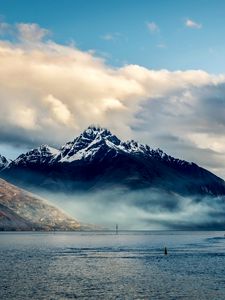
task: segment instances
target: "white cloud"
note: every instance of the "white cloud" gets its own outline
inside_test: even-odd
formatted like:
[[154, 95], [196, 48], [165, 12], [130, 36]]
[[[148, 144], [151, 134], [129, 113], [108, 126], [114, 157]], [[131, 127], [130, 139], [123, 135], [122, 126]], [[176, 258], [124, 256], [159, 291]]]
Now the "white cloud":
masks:
[[64, 46], [51, 41], [41, 41], [44, 35], [39, 33], [32, 43], [27, 44], [27, 39], [16, 44], [5, 41], [0, 41], [0, 143], [30, 143], [34, 144], [45, 143], [59, 145], [74, 137], [90, 124], [96, 123], [109, 128], [121, 138], [125, 139], [133, 138], [149, 144], [153, 147], [159, 147], [173, 155], [197, 162], [220, 175], [225, 177], [225, 165], [224, 161], [225, 153], [224, 143], [225, 137], [225, 102], [224, 98], [225, 90], [225, 75], [216, 76], [200, 70], [177, 71], [173, 72], [166, 70], [152, 70], [136, 65], [129, 65], [119, 68], [112, 68], [92, 52], [84, 52], [72, 46]]
[[187, 19], [185, 23], [185, 26], [190, 28], [197, 29], [201, 29], [202, 28], [202, 24], [201, 24], [190, 19]]
[[55, 118], [55, 121], [61, 123], [65, 125], [69, 123], [69, 122], [73, 122], [72, 115], [71, 113], [65, 104], [61, 101], [50, 94], [51, 95], [49, 95], [43, 99], [46, 104], [49, 104], [49, 109], [52, 113], [52, 117]]
[[35, 109], [23, 106], [22, 104], [17, 110], [12, 110], [8, 112], [9, 120], [11, 124], [19, 128], [25, 129], [30, 131], [34, 130], [38, 128], [38, 124], [36, 122], [36, 114]]
[[115, 37], [111, 34], [106, 34], [101, 37], [103, 40], [109, 41], [114, 40]]
[[48, 35], [49, 35], [49, 31], [46, 29], [42, 28], [37, 24], [33, 23], [29, 24], [25, 23], [18, 23], [16, 26], [16, 28], [18, 32], [18, 36], [21, 41], [32, 42], [39, 42], [45, 37]]
[[147, 27], [151, 33], [159, 32], [159, 28], [157, 24], [154, 22], [148, 22], [147, 25]]

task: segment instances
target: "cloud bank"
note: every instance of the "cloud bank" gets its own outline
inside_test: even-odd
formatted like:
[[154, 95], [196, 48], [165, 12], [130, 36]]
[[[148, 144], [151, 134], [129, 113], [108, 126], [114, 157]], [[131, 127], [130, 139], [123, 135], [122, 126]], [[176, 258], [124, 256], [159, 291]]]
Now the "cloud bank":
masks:
[[163, 190], [152, 189], [133, 191], [113, 188], [113, 189], [81, 194], [43, 194], [47, 198], [82, 222], [90, 223], [105, 226], [110, 229], [115, 229], [115, 223], [119, 224], [120, 229], [141, 229], [162, 230], [166, 229], [181, 230], [197, 230], [208, 229], [220, 230], [224, 228], [225, 224], [224, 216], [225, 210], [225, 206], [224, 199], [219, 197], [182, 197], [176, 194], [164, 192]]
[[36, 24], [26, 24], [8, 25], [4, 23], [0, 26], [2, 37], [0, 44], [0, 143], [15, 145], [22, 144], [31, 147], [44, 143], [57, 146], [76, 136], [84, 128], [93, 123], [107, 127], [122, 139], [128, 139], [133, 138], [146, 143], [153, 147], [160, 147], [172, 155], [194, 161], [224, 177], [225, 177], [225, 96], [225, 76], [209, 74], [201, 70], [174, 71], [162, 70], [153, 70], [137, 65], [127, 65], [117, 68], [108, 65], [102, 58], [97, 56], [94, 51], [82, 51], [71, 45], [61, 45], [48, 38], [49, 31], [40, 27]]

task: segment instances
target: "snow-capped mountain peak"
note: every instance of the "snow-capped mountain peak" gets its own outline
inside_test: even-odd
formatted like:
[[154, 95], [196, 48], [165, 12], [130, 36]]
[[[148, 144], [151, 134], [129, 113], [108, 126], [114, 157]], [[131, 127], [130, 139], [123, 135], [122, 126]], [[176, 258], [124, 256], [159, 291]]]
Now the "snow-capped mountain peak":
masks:
[[17, 159], [12, 162], [9, 166], [9, 168], [11, 164], [19, 166], [24, 166], [28, 164], [35, 164], [50, 163], [50, 162], [59, 152], [60, 151], [56, 149], [45, 144], [42, 145], [36, 148], [32, 149], [26, 153], [25, 154], [21, 154]]
[[7, 159], [0, 157], [0, 169], [4, 163], [4, 167], [19, 166], [23, 167], [26, 166], [39, 165], [43, 167], [47, 165], [56, 165], [59, 163], [70, 163], [80, 161], [88, 162], [95, 161], [101, 161], [105, 158], [112, 158], [118, 156], [119, 154], [143, 157], [156, 159], [168, 163], [172, 163], [178, 165], [187, 165], [191, 163], [171, 157], [159, 149], [154, 150], [147, 145], [138, 142], [133, 140], [123, 142], [114, 135], [107, 129], [97, 126], [90, 126], [72, 141], [68, 142], [63, 146], [59, 150], [44, 144], [21, 155], [11, 163], [7, 163]]
[[81, 135], [87, 135], [85, 136], [95, 137], [100, 135], [102, 136], [106, 136], [104, 137], [111, 135], [112, 135], [110, 131], [108, 129], [98, 126], [93, 125], [89, 126], [86, 130], [85, 129]]
[[[172, 157], [159, 149], [154, 150], [147, 145], [132, 140], [125, 142], [121, 141], [108, 130], [100, 127], [90, 126], [85, 130], [76, 138], [66, 144], [58, 150], [47, 145], [43, 145], [19, 156], [16, 160], [10, 163], [7, 168], [3, 169], [2, 173], [7, 179], [14, 178], [19, 181], [24, 174], [23, 180], [27, 182], [33, 183], [60, 189], [62, 183], [62, 189], [79, 189], [80, 182], [84, 182], [88, 186], [94, 184], [117, 184], [132, 188], [155, 187], [182, 194], [188, 193], [221, 195], [225, 195], [225, 185], [224, 181], [216, 176], [192, 163]], [[35, 176], [31, 177], [34, 172]]]
[[39, 152], [40, 153], [48, 155], [50, 155], [54, 156], [58, 154], [59, 150], [55, 148], [48, 146], [50, 145], [43, 144], [42, 145], [37, 148], [37, 149]]
[[95, 126], [90, 126], [80, 134], [80, 135], [71, 142], [66, 143], [60, 150], [60, 154], [54, 159], [59, 162], [70, 162], [83, 159], [86, 160], [92, 160], [97, 152], [98, 152], [104, 148], [106, 152], [110, 148], [112, 149], [121, 144], [120, 140], [108, 130], [104, 128]]
[[139, 143], [139, 142], [132, 140], [125, 142], [123, 142], [114, 135], [108, 130], [104, 128], [95, 126], [90, 126], [85, 130], [76, 138], [74, 140], [67, 143], [63, 146], [55, 157], [52, 162], [68, 163], [82, 160], [87, 161], [92, 161], [95, 159], [101, 160], [111, 152], [111, 157], [115, 157], [119, 153], [134, 155], [153, 157], [160, 160], [171, 161], [180, 161], [171, 157], [165, 153], [161, 149], [154, 150], [147, 145]]
[[122, 143], [121, 142], [121, 141], [107, 129], [105, 128], [94, 126], [89, 126], [88, 128], [81, 133], [81, 135], [74, 140], [74, 143], [80, 142], [85, 144], [86, 145], [87, 143], [91, 143], [94, 141], [98, 142], [102, 140], [108, 140], [116, 144]]

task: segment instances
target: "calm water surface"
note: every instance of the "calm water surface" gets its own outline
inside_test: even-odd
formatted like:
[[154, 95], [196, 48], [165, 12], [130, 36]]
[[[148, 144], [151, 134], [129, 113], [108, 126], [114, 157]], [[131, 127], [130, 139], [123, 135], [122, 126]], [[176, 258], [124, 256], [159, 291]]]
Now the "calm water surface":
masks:
[[[211, 299], [225, 299], [225, 240], [223, 232], [174, 232], [122, 232], [118, 235], [104, 232], [80, 233], [0, 233], [0, 300], [13, 299], [17, 300], [66, 299]], [[168, 247], [168, 256], [163, 255], [164, 245]]]

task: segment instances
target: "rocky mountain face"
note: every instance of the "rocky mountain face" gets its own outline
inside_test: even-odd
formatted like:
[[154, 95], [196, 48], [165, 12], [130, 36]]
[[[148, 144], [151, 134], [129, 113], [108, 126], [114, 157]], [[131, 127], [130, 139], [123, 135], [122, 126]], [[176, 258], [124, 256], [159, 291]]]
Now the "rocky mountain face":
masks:
[[141, 144], [135, 141], [124, 142], [120, 140], [108, 130], [100, 127], [90, 126], [76, 138], [72, 141], [68, 142], [58, 150], [46, 145], [43, 145], [26, 153], [21, 155], [15, 160], [11, 162], [1, 171], [0, 175], [23, 187], [38, 186], [50, 190], [59, 190], [64, 191], [100, 189], [115, 186], [125, 187], [131, 189], [155, 188], [177, 193], [181, 195], [225, 195], [225, 182], [217, 176], [193, 163], [171, 157], [159, 149], [154, 150], [147, 145]]
[[63, 231], [80, 229], [81, 227], [80, 223], [59, 209], [55, 207], [39, 197], [20, 189], [15, 186], [10, 184], [4, 180], [0, 179], [0, 231], [17, 230], [17, 231], [24, 230], [28, 231], [31, 230], [41, 230], [45, 231], [58, 230]]
[[3, 156], [0, 155], [0, 170], [1, 170], [6, 167], [7, 167], [9, 163], [7, 159]]

